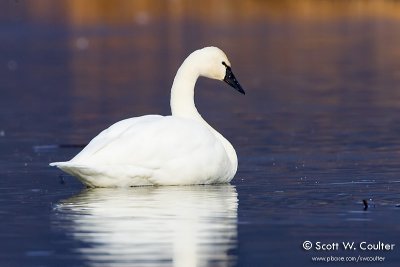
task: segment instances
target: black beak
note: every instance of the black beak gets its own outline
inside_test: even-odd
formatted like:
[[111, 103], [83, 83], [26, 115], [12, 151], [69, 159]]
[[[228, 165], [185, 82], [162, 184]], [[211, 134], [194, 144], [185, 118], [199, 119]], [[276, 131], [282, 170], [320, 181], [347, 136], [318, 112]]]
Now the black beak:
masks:
[[238, 91], [243, 94], [245, 94], [245, 92], [239, 83], [236, 79], [230, 67], [226, 65], [225, 64], [226, 68], [226, 74], [223, 81], [224, 81]]

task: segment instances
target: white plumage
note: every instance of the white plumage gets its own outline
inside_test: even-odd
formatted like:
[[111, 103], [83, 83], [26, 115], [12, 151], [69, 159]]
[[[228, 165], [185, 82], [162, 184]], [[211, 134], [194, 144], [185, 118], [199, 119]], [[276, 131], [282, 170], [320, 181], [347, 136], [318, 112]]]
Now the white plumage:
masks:
[[179, 185], [225, 183], [231, 181], [237, 170], [237, 157], [233, 146], [201, 117], [194, 104], [194, 88], [196, 81], [199, 76], [223, 80], [240, 92], [245, 93], [231, 71], [230, 64], [225, 54], [219, 49], [215, 47], [207, 47], [196, 51], [189, 55], [177, 72], [171, 91], [171, 116], [149, 115], [122, 120], [114, 124], [95, 137], [82, 151], [69, 161], [49, 163], [76, 177], [89, 187], [118, 187], [152, 185]]

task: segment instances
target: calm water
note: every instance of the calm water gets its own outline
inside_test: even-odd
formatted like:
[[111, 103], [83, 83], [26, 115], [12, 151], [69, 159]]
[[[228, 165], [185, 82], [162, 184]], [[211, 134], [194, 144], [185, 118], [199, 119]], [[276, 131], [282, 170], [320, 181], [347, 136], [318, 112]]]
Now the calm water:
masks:
[[[0, 5], [0, 252], [0, 266], [7, 266], [323, 266], [327, 264], [312, 262], [312, 256], [357, 257], [385, 257], [385, 262], [370, 262], [367, 266], [398, 266], [400, 259], [400, 138], [400, 3], [391, 1], [339, 3], [335, 1], [264, 1], [201, 1], [186, 5], [178, 1], [151, 3], [147, 1], [120, 1], [116, 4], [105, 1], [3, 1]], [[57, 147], [63, 144], [85, 144], [102, 129], [119, 119], [151, 113], [169, 114], [169, 90], [176, 70], [185, 56], [193, 50], [211, 44], [223, 48], [231, 60], [235, 74], [248, 94], [242, 96], [221, 82], [202, 79], [197, 84], [196, 103], [203, 116], [233, 143], [239, 156], [239, 170], [231, 185], [87, 190], [71, 176], [60, 176], [61, 172], [48, 166], [48, 162], [66, 160], [80, 151], [77, 147]], [[396, 244], [392, 251], [335, 250], [318, 252], [315, 247], [317, 241], [325, 243], [359, 242]], [[306, 239], [314, 243], [314, 248], [306, 252], [301, 246]], [[334, 264], [338, 266], [365, 266], [355, 262]], [[369, 208], [364, 210], [363, 199], [369, 201]]]

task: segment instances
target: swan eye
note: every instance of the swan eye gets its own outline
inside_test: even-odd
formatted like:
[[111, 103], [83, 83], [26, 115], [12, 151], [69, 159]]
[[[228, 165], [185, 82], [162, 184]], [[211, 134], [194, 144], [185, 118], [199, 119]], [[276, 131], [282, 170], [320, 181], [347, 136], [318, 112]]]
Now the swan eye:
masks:
[[227, 70], [231, 70], [231, 67], [228, 65], [223, 61], [222, 63], [226, 68]]

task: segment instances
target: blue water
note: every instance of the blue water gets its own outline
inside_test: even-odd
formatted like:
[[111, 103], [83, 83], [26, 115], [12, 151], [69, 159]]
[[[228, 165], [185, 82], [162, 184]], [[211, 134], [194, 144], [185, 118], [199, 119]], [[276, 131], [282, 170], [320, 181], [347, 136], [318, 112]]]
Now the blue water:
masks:
[[[369, 260], [368, 266], [397, 266], [400, 259], [399, 231], [400, 227], [400, 157], [400, 55], [398, 51], [400, 19], [386, 15], [333, 16], [326, 19], [301, 17], [295, 12], [275, 17], [257, 14], [267, 7], [256, 1], [240, 7], [252, 16], [212, 12], [206, 20], [185, 5], [179, 6], [187, 12], [174, 14], [175, 5], [139, 7], [109, 6], [99, 1], [93, 6], [80, 6], [78, 1], [44, 1], [36, 5], [26, 1], [4, 1], [0, 6], [0, 149], [0, 266], [326, 266], [312, 261], [312, 256], [343, 257]], [[200, 79], [197, 85], [196, 104], [204, 118], [232, 142], [239, 157], [239, 171], [230, 185], [115, 189], [87, 189], [74, 178], [48, 166], [49, 162], [67, 160], [80, 151], [79, 145], [85, 144], [102, 129], [123, 118], [148, 114], [169, 114], [169, 90], [176, 70], [185, 56], [193, 50], [211, 44], [221, 47], [229, 56], [236, 76], [247, 93], [242, 96], [221, 82]], [[393, 250], [363, 250], [360, 242], [394, 244]], [[320, 251], [316, 244], [340, 244], [338, 250]], [[336, 262], [335, 266], [364, 266], [365, 262]], [[344, 250], [341, 242], [355, 242], [357, 250]], [[311, 241], [314, 247], [307, 251], [302, 248], [303, 241]], [[131, 7], [133, 15], [123, 13]], [[158, 11], [171, 9], [167, 15]], [[386, 257], [382, 263], [375, 257]], [[400, 10], [397, 3], [391, 8]]]

